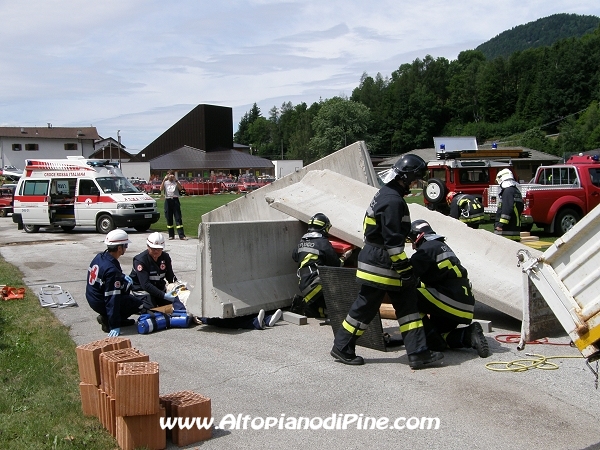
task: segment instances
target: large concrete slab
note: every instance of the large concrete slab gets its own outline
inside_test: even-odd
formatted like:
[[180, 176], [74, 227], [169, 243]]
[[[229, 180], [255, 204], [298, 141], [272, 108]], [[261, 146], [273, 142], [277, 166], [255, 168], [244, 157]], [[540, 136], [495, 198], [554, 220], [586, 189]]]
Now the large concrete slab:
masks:
[[[473, 230], [460, 222], [416, 204], [410, 204], [411, 220], [424, 219], [430, 222], [436, 232], [447, 237], [447, 241], [468, 271], [477, 300], [496, 309], [519, 319], [522, 317], [522, 279], [521, 272], [517, 265], [516, 253], [520, 249], [528, 249], [534, 256], [541, 255], [541, 252], [483, 230]], [[326, 214], [332, 222], [332, 234], [362, 248], [362, 222], [366, 210], [377, 188], [353, 181], [332, 171], [323, 170], [311, 172], [295, 185], [269, 193], [266, 199], [271, 207], [306, 222], [308, 218], [318, 210]], [[411, 254], [411, 248], [407, 245], [407, 253]]]
[[[326, 168], [333, 173], [341, 174], [345, 182], [368, 186], [377, 184], [377, 178], [364, 142], [357, 142], [276, 181], [204, 215], [198, 231], [199, 241], [197, 252], [197, 271], [195, 279], [196, 288], [191, 294], [188, 304], [194, 314], [212, 317], [230, 317], [256, 313], [261, 309], [265, 310], [289, 306], [294, 295], [298, 293], [297, 267], [290, 256], [306, 229], [305, 225], [289, 215], [269, 207], [264, 198], [272, 191], [287, 187], [292, 188], [312, 171]], [[354, 195], [350, 188], [347, 195]]]
[[198, 316], [227, 318], [255, 313], [262, 309], [269, 310], [289, 306], [290, 300], [298, 291], [297, 264], [291, 259], [292, 251], [307, 227], [295, 220], [274, 221], [218, 222], [201, 223], [197, 251], [195, 286], [190, 295], [187, 305], [190, 312]]

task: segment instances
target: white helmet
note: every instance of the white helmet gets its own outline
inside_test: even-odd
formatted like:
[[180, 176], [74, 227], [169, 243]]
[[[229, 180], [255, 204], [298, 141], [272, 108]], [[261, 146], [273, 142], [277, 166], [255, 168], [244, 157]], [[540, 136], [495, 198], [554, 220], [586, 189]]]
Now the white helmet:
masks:
[[104, 242], [109, 247], [129, 244], [132, 242], [128, 238], [128, 234], [124, 230], [120, 229], [116, 229], [109, 232], [106, 236]]
[[147, 239], [147, 246], [151, 248], [159, 248], [163, 249], [165, 245], [165, 240], [164, 236], [160, 233], [158, 232], [154, 232], [149, 235]]
[[498, 184], [502, 184], [502, 182], [509, 180], [514, 180], [514, 177], [512, 172], [507, 168], [505, 168], [498, 172], [496, 177], [496, 181]]

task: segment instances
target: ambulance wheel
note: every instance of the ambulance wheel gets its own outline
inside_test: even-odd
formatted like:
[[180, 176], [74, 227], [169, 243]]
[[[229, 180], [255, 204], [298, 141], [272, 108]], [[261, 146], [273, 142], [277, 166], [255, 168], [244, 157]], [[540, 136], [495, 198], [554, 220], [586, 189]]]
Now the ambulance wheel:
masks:
[[28, 233], [35, 233], [39, 232], [40, 226], [36, 225], [25, 225], [24, 223], [23, 227], [24, 231]]
[[101, 233], [106, 234], [115, 229], [114, 222], [111, 216], [107, 214], [103, 214], [98, 217], [96, 223], [96, 228], [97, 232]]

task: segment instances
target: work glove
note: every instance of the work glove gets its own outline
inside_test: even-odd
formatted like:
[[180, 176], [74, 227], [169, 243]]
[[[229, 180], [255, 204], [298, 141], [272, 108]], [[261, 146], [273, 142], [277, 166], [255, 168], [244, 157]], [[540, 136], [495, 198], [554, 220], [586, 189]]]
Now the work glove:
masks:
[[120, 328], [117, 328], [110, 330], [109, 334], [108, 332], [108, 337], [116, 337], [120, 335]]
[[418, 286], [419, 282], [418, 278], [414, 276], [415, 275], [410, 272], [401, 277], [401, 281], [402, 287], [407, 288], [414, 288]]
[[133, 283], [133, 282], [132, 278], [128, 275], [125, 275], [125, 281], [127, 282], [126, 291], [128, 291], [131, 287]]
[[173, 302], [176, 300], [178, 300], [178, 297], [169, 292], [166, 292], [164, 296], [164, 300], [171, 302]]

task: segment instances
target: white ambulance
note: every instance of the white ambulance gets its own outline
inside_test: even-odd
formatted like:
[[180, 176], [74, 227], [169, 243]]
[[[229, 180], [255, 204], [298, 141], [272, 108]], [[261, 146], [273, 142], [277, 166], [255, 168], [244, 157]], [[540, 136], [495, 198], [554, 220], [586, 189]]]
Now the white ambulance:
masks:
[[38, 232], [41, 227], [59, 227], [66, 231], [72, 231], [76, 226], [96, 228], [97, 232], [105, 234], [118, 227], [131, 227], [141, 232], [149, 229], [160, 217], [155, 200], [132, 185], [118, 167], [118, 163], [105, 160], [91, 160], [78, 156], [70, 156], [65, 159], [25, 160], [26, 166], [15, 190], [13, 221], [18, 224], [18, 228], [30, 233]]

